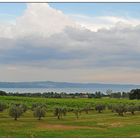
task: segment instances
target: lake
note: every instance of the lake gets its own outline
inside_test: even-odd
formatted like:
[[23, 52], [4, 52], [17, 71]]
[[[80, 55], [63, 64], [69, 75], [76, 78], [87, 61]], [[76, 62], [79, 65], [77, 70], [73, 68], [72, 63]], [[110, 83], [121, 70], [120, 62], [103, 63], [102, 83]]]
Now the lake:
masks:
[[[38, 93], [49, 92], [55, 92], [62, 93], [60, 92], [71, 93], [77, 93], [75, 92], [82, 93], [88, 93], [86, 92], [91, 93], [93, 93], [97, 91], [102, 91], [100, 92], [107, 93], [105, 92], [109, 89], [107, 88], [98, 88], [100, 89], [96, 88], [0, 88], [0, 90], [2, 90], [8, 92], [12, 92], [27, 93], [35, 93], [40, 92]], [[120, 88], [122, 89], [118, 88], [114, 88], [110, 90], [114, 91], [112, 92], [120, 92], [124, 91], [127, 92], [131, 90], [131, 88]]]

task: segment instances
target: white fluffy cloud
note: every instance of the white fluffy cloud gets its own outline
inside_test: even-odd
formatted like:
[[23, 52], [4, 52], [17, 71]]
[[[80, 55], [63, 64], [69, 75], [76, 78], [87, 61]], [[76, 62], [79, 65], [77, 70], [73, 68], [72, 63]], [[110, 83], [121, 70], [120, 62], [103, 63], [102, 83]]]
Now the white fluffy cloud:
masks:
[[34, 36], [37, 34], [38, 36], [47, 37], [49, 36], [63, 31], [63, 29], [67, 26], [75, 26], [75, 23], [61, 12], [62, 11], [56, 10], [50, 7], [47, 3], [41, 4], [35, 3], [31, 3], [33, 4], [28, 4], [27, 8], [23, 16], [18, 19], [17, 20], [16, 28], [17, 32], [17, 37], [21, 36]]
[[[82, 81], [87, 80], [85, 81], [99, 80], [103, 82], [106, 80], [111, 82], [111, 77], [112, 77], [112, 81], [116, 81], [113, 78], [116, 78], [118, 82], [117, 76], [120, 77], [125, 74], [124, 78], [124, 82], [128, 82], [128, 79], [133, 77], [132, 76], [135, 71], [135, 77], [139, 76], [138, 72], [140, 64], [140, 47], [139, 49], [140, 41], [139, 37], [140, 29], [139, 20], [129, 20], [116, 17], [98, 17], [94, 19], [88, 17], [85, 23], [85, 27], [82, 27], [83, 22], [82, 22], [85, 17], [78, 21], [74, 21], [72, 15], [71, 18], [60, 11], [52, 8], [47, 4], [39, 4], [28, 4], [27, 8], [22, 16], [18, 18], [15, 24], [9, 25], [0, 25], [0, 31], [4, 33], [0, 35], [0, 67], [6, 66], [3, 70], [9, 78], [10, 73], [8, 72], [12, 71], [14, 75], [15, 75], [17, 71], [17, 76], [14, 77], [18, 79], [19, 76], [22, 80], [23, 71], [27, 71], [27, 75], [31, 75], [31, 70], [40, 75], [40, 79], [41, 77], [45, 78], [50, 77], [46, 80], [54, 80], [58, 78], [63, 75], [62, 80], [67, 81], [71, 80]], [[45, 70], [48, 74], [44, 77], [43, 74]], [[102, 71], [106, 76], [101, 77]], [[138, 80], [133, 79], [133, 82], [138, 82]], [[34, 76], [33, 77], [39, 78], [39, 76]], [[75, 79], [71, 79], [74, 75]], [[4, 76], [2, 71], [2, 77]], [[55, 73], [55, 77], [54, 76], [53, 72]], [[98, 23], [100, 25], [97, 27]], [[56, 77], [56, 72], [58, 74]]]
[[15, 25], [2, 25], [0, 26], [0, 30], [5, 34], [1, 35], [0, 36], [3, 37], [20, 38], [28, 36], [36, 36], [47, 37], [52, 35], [58, 33], [62, 32], [65, 27], [68, 26], [74, 27], [76, 26], [75, 22], [74, 22], [70, 19], [64, 14], [60, 11], [52, 8], [46, 3], [40, 4], [42, 3], [29, 3], [31, 4], [27, 4], [27, 8], [24, 13], [21, 17], [17, 18]]
[[92, 31], [98, 31], [98, 30], [103, 28], [108, 29], [110, 29], [111, 28], [119, 25], [123, 27], [130, 26], [136, 26], [140, 24], [140, 19], [122, 17], [108, 16], [97, 16], [99, 17], [93, 16], [81, 15], [77, 15], [76, 14], [72, 15], [68, 15], [73, 19], [79, 24], [83, 27], [84, 27]]

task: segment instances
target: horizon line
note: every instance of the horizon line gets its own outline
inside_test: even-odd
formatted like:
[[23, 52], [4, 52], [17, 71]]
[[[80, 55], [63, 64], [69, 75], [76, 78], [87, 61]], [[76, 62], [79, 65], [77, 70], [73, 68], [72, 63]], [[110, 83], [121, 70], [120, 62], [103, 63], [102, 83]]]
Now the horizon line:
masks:
[[131, 85], [140, 86], [140, 84], [135, 83], [137, 84], [131, 83], [111, 83], [97, 82], [75, 82], [61, 81], [57, 81], [43, 80], [42, 81], [40, 80], [36, 81], [36, 80], [32, 81], [0, 81], [0, 83], [26, 83], [39, 82], [49, 82], [62, 83], [67, 83], [80, 84], [103, 84], [116, 85]]

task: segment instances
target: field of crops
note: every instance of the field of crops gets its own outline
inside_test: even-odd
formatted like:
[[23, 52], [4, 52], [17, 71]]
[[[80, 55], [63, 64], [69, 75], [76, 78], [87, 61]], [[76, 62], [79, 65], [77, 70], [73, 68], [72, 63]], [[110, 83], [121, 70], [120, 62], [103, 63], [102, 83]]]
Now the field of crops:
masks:
[[[140, 137], [140, 113], [139, 109], [140, 105], [140, 100], [116, 99], [106, 98], [96, 99], [88, 98], [90, 99], [85, 98], [71, 99], [56, 99], [25, 97], [4, 96], [0, 96], [0, 103], [4, 103], [8, 105], [8, 106], [5, 110], [0, 112], [0, 137], [58, 137], [65, 137], [69, 138], [74, 137], [93, 137], [91, 138], [98, 137]], [[27, 111], [22, 114], [16, 122], [9, 114], [9, 109], [12, 104], [23, 104], [28, 107]], [[33, 104], [39, 104], [37, 103], [46, 105], [47, 110], [46, 111], [46, 115], [40, 120], [34, 117], [32, 108]], [[123, 112], [123, 116], [119, 115], [116, 111], [112, 110], [111, 105], [121, 105], [126, 105], [130, 107], [129, 110]], [[54, 114], [55, 108], [64, 108], [68, 110], [66, 114], [59, 118]], [[98, 108], [95, 108], [102, 105], [106, 106], [99, 114]], [[135, 110], [134, 109], [132, 106], [139, 107]], [[91, 107], [90, 108], [87, 113], [87, 107]], [[79, 113], [78, 118], [76, 113]], [[73, 109], [79, 109], [78, 111]], [[130, 111], [134, 111], [134, 114]]]
[[26, 97], [22, 97], [6, 96], [0, 96], [0, 101], [3, 101], [7, 103], [22, 103], [26, 104], [30, 106], [34, 103], [44, 103], [49, 107], [47, 108], [52, 108], [56, 106], [69, 107], [78, 107], [76, 106], [82, 107], [86, 106], [88, 104], [92, 104], [94, 105], [98, 103], [110, 104], [115, 103], [140, 103], [140, 101], [138, 100], [119, 99], [111, 98], [113, 99], [107, 98], [95, 99], [91, 98], [87, 99], [88, 98], [79, 98], [75, 99], [69, 98], [71, 99], [67, 98], [62, 98], [64, 99], [58, 98], [40, 98]]

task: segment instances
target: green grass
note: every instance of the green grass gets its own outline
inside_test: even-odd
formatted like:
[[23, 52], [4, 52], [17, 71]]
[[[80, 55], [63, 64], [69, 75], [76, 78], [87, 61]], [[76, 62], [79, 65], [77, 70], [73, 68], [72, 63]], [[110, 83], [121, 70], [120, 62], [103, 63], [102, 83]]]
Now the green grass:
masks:
[[[13, 137], [20, 138], [28, 137], [57, 138], [74, 138], [72, 137], [81, 138], [85, 138], [89, 137], [93, 138], [98, 137], [102, 138], [107, 137], [105, 138], [114, 137], [114, 138], [121, 137], [140, 137], [140, 112], [136, 112], [136, 114], [132, 116], [129, 112], [123, 117], [119, 116], [115, 113], [110, 112], [112, 111], [106, 110], [102, 113], [98, 113], [94, 111], [89, 112], [89, 114], [85, 114], [83, 111], [81, 115], [78, 120], [73, 113], [68, 113], [62, 120], [58, 120], [57, 118], [53, 116], [53, 112], [47, 112], [46, 117], [41, 120], [40, 121], [33, 117], [33, 113], [30, 110], [23, 114], [23, 116], [16, 121], [12, 120], [14, 119], [8, 116], [8, 110], [3, 111], [5, 112], [0, 112], [0, 137], [8, 138], [9, 137]], [[25, 103], [30, 106], [32, 105], [30, 104], [37, 102], [46, 103], [48, 107], [48, 108], [52, 108], [59, 105], [59, 106], [74, 107], [78, 106], [83, 107], [88, 104], [93, 104], [102, 103], [106, 104], [113, 103], [118, 103], [120, 102], [129, 103], [131, 102], [140, 103], [140, 102], [136, 100], [118, 99], [110, 99], [106, 98], [102, 99], [52, 99], [24, 97], [12, 97], [0, 96], [0, 101], [1, 101], [9, 103], [14, 103], [16, 102]]]

